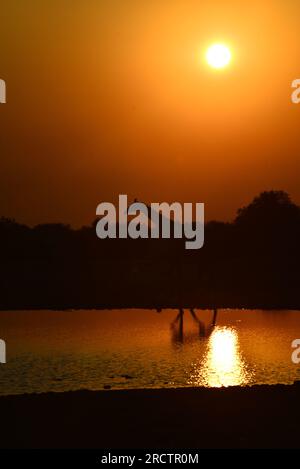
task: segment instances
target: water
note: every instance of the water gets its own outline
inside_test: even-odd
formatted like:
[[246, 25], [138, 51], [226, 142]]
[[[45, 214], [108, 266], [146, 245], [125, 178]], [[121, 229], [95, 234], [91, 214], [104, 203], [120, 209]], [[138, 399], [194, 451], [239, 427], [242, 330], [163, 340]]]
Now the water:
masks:
[[288, 384], [300, 379], [300, 366], [291, 362], [291, 342], [300, 336], [300, 311], [219, 310], [213, 327], [213, 312], [209, 310], [195, 310], [193, 316], [188, 309], [181, 315], [175, 310], [163, 310], [160, 314], [153, 310], [114, 310], [88, 311], [28, 311], [0, 312], [0, 338], [5, 340], [7, 349], [7, 364], [0, 364], [0, 394], [12, 394], [83, 389], [99, 390], [109, 386], [113, 389], [129, 388], [189, 386], [217, 387], [222, 386], [284, 383]]

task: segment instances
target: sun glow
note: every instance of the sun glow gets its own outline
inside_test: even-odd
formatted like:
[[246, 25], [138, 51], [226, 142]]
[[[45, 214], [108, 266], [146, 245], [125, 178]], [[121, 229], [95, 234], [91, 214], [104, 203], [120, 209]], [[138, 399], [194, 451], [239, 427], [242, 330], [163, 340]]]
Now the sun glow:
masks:
[[220, 69], [225, 67], [230, 63], [231, 59], [231, 53], [229, 49], [226, 45], [222, 44], [212, 44], [208, 49], [206, 53], [206, 59], [208, 64], [212, 67], [218, 69]]

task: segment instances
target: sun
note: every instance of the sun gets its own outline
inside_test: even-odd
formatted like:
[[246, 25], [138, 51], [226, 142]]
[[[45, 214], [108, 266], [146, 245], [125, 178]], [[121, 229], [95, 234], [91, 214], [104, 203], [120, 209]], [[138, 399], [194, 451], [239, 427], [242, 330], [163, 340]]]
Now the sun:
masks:
[[225, 67], [230, 63], [231, 59], [231, 54], [230, 50], [226, 45], [219, 43], [215, 44], [214, 44], [209, 47], [206, 53], [206, 59], [208, 64], [212, 67], [216, 69], [221, 69]]

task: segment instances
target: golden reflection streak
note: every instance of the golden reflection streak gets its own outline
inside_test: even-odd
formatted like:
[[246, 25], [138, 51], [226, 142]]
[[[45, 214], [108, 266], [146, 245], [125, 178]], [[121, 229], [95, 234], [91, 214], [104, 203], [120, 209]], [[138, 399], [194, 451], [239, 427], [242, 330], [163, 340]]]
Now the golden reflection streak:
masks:
[[189, 384], [212, 387], [244, 385], [249, 381], [249, 376], [244, 362], [240, 354], [237, 333], [234, 329], [226, 327], [216, 327], [210, 336], [208, 343], [208, 349], [202, 362], [195, 364], [195, 368], [190, 377]]

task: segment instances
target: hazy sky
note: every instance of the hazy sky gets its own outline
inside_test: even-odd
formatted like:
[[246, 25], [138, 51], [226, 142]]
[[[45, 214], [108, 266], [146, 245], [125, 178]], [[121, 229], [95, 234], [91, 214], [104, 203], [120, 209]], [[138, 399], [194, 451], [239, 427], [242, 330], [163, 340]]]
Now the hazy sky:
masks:
[[[232, 219], [237, 208], [247, 203], [262, 190], [281, 189], [288, 191], [294, 200], [300, 204], [300, 106], [291, 103], [291, 81], [300, 77], [300, 34], [299, 30], [300, 2], [293, 0], [243, 2], [239, 1], [157, 0], [2, 0], [0, 16], [0, 77], [7, 83], [7, 105], [0, 105], [0, 215], [11, 216], [20, 221], [32, 224], [49, 221], [62, 221], [77, 225], [86, 224], [95, 218], [96, 206], [102, 201], [116, 201], [118, 194], [123, 193], [149, 203], [161, 201], [205, 202], [207, 218]], [[204, 59], [205, 50], [213, 42], [225, 42], [232, 50], [232, 61], [228, 68], [217, 71], [209, 68]]]

